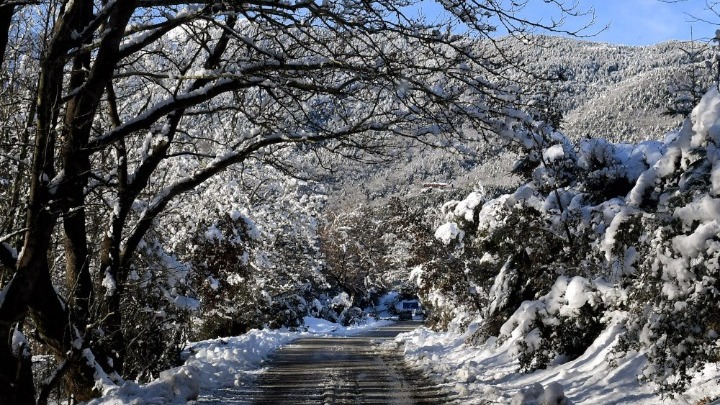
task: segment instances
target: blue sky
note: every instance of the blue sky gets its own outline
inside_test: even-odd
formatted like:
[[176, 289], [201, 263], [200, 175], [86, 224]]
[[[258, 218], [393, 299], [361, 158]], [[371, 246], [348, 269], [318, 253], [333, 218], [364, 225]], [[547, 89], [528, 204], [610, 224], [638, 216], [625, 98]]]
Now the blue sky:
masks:
[[584, 1], [580, 0], [581, 7], [589, 6], [595, 8], [599, 28], [609, 23], [609, 28], [592, 39], [596, 40], [620, 44], [637, 45], [650, 44], [667, 41], [673, 39], [691, 39], [691, 26], [694, 39], [707, 39], [714, 37], [717, 26], [697, 21], [693, 17], [699, 18], [720, 24], [720, 18], [706, 9], [706, 2], [702, 0], [689, 0], [672, 3], [662, 2], [658, 0], [610, 0]]
[[[720, 17], [707, 10], [705, 0], [688, 0], [670, 3], [657, 0], [577, 0], [580, 8], [586, 10], [593, 7], [596, 15], [596, 25], [588, 33], [596, 32], [608, 24], [607, 29], [588, 39], [618, 44], [637, 45], [653, 44], [674, 39], [688, 40], [691, 36], [691, 26], [694, 39], [707, 40], [713, 37], [716, 29], [720, 28]], [[528, 4], [522, 15], [532, 20], [549, 20], [556, 7], [541, 0], [528, 0]], [[584, 25], [587, 19], [568, 19], [567, 28]], [[422, 7], [425, 15], [430, 16], [437, 12], [436, 5]], [[694, 21], [694, 17], [707, 20], [716, 24]], [[566, 3], [572, 4], [574, 0], [566, 0]], [[427, 1], [426, 5], [435, 2]]]

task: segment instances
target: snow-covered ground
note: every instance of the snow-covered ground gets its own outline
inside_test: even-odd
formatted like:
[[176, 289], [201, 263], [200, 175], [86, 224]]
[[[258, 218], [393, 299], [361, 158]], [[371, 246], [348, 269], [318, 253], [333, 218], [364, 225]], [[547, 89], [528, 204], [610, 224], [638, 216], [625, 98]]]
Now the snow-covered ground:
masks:
[[270, 354], [282, 346], [302, 337], [337, 336], [352, 336], [374, 328], [392, 323], [392, 321], [376, 321], [370, 318], [360, 325], [345, 327], [321, 319], [306, 317], [304, 326], [298, 331], [291, 331], [287, 329], [271, 330], [253, 330], [241, 336], [201, 341], [190, 345], [187, 351], [188, 357], [184, 365], [162, 372], [156, 380], [148, 384], [141, 385], [129, 381], [117, 386], [104, 377], [105, 384], [98, 387], [104, 392], [101, 398], [92, 401], [87, 405], [164, 404], [185, 404], [189, 401], [197, 398], [200, 393], [222, 388], [242, 386], [250, 384], [254, 376], [262, 371]]
[[[458, 393], [462, 404], [510, 403], [516, 405], [575, 404], [635, 404], [639, 405], [676, 404], [709, 404], [709, 400], [720, 398], [720, 368], [716, 365], [709, 365], [702, 374], [697, 375], [691, 389], [681, 396], [669, 397], [658, 394], [654, 385], [638, 381], [646, 362], [644, 355], [634, 352], [619, 358], [612, 350], [620, 333], [623, 314], [619, 313], [589, 349], [580, 357], [572, 361], [528, 374], [518, 372], [519, 365], [513, 352], [518, 335], [501, 342], [493, 337], [481, 346], [472, 346], [465, 343], [470, 333], [436, 332], [424, 327], [398, 336], [391, 344], [404, 345], [405, 358], [409, 364], [426, 372], [429, 376]], [[393, 322], [369, 320], [362, 325], [345, 327], [319, 319], [307, 317], [301, 330], [253, 330], [241, 336], [203, 341], [189, 345], [185, 365], [164, 372], [152, 383], [141, 385], [131, 382], [116, 385], [109, 383], [102, 387], [104, 396], [87, 404], [184, 404], [196, 398], [203, 392], [251, 385], [257, 375], [263, 371], [270, 354], [282, 346], [302, 337], [321, 336], [352, 336]]]
[[508, 403], [516, 405], [575, 404], [634, 404], [638, 405], [677, 404], [705, 404], [720, 397], [720, 370], [717, 364], [708, 365], [702, 374], [696, 375], [691, 389], [684, 394], [673, 397], [663, 396], [656, 392], [656, 387], [649, 383], [641, 383], [638, 378], [642, 373], [647, 360], [642, 354], [635, 352], [619, 357], [612, 350], [621, 331], [620, 321], [624, 314], [619, 313], [585, 353], [575, 360], [530, 373], [520, 373], [517, 356], [512, 353], [515, 341], [519, 336], [499, 342], [493, 337], [481, 346], [472, 346], [465, 343], [466, 339], [471, 333], [435, 332], [423, 327], [396, 337], [395, 344], [405, 344], [406, 362], [421, 369], [439, 382], [455, 384], [455, 389], [464, 399], [463, 404]]

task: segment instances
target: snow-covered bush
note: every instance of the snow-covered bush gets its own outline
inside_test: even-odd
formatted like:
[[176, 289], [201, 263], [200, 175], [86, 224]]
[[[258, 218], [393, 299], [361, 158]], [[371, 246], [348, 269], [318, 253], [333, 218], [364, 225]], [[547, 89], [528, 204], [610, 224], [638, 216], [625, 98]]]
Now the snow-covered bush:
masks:
[[561, 275], [556, 281], [549, 293], [537, 300], [525, 301], [501, 328], [500, 335], [506, 338], [522, 336], [518, 340], [516, 349], [521, 368], [527, 372], [554, 364], [560, 364], [580, 356], [593, 342], [603, 329], [602, 316], [604, 312], [603, 300], [593, 283], [582, 277], [578, 276], [569, 279]]
[[472, 298], [461, 292], [456, 299], [459, 303], [470, 300], [475, 303], [477, 310], [484, 317], [484, 321], [471, 340], [480, 343], [490, 336], [497, 336], [503, 324], [525, 300], [532, 300], [549, 292], [557, 276], [564, 274], [568, 268], [578, 269], [587, 267], [583, 261], [589, 248], [584, 234], [574, 234], [571, 241], [565, 236], [566, 225], [578, 220], [570, 214], [558, 219], [555, 198], [568, 199], [569, 193], [543, 195], [530, 184], [518, 189], [515, 193], [501, 196], [481, 204], [475, 192], [464, 201], [447, 203], [445, 207], [446, 219], [462, 229], [465, 241], [458, 241], [459, 250], [455, 253], [463, 256], [463, 273], [473, 291]]
[[[435, 289], [434, 294], [441, 294], [446, 306], [473, 312], [483, 318], [469, 342], [478, 344], [486, 341], [488, 337], [520, 334], [517, 352], [523, 369], [530, 370], [579, 356], [589, 346], [602, 330], [601, 318], [604, 307], [602, 301], [585, 299], [581, 304], [576, 296], [587, 291], [575, 291], [576, 282], [572, 282], [571, 299], [564, 296], [568, 283], [566, 276], [579, 276], [574, 281], [597, 275], [597, 266], [592, 266], [592, 235], [584, 221], [590, 221], [591, 215], [585, 217], [568, 208], [576, 195], [568, 190], [540, 192], [531, 183], [511, 193], [474, 206], [474, 213], [466, 212], [459, 218], [457, 209], [446, 219], [455, 219], [462, 227], [465, 239], [459, 243], [464, 266], [459, 271], [451, 268], [436, 272], [434, 276], [424, 273], [425, 278], [433, 281], [447, 273], [461, 275], [466, 284], [454, 282], [460, 286], [453, 294]], [[453, 205], [460, 207], [471, 205], [464, 201]], [[558, 208], [558, 200], [565, 206], [563, 210]], [[474, 218], [470, 222], [463, 218]]]
[[693, 372], [703, 367], [704, 363], [720, 361], [718, 334], [720, 330], [720, 237], [720, 167], [718, 163], [720, 138], [720, 92], [714, 86], [702, 99], [677, 135], [669, 140], [667, 153], [650, 169], [646, 171], [630, 194], [630, 203], [638, 206], [644, 217], [644, 236], [636, 245], [642, 258], [637, 265], [637, 274], [630, 293], [629, 308], [634, 315], [628, 325], [628, 335], [624, 338], [627, 345], [647, 350], [650, 363], [643, 376], [672, 391], [681, 391], [688, 386]]
[[[584, 352], [602, 330], [601, 318], [604, 307], [601, 301], [585, 302], [575, 307], [568, 307], [563, 295], [568, 283], [566, 277], [598, 277], [603, 264], [592, 247], [597, 238], [592, 231], [593, 212], [578, 210], [583, 197], [573, 190], [548, 188], [543, 194], [532, 182], [521, 187], [514, 193], [497, 197], [476, 208], [477, 212], [474, 216], [477, 225], [467, 228], [464, 248], [480, 258], [474, 272], [467, 272], [473, 279], [475, 294], [454, 299], [458, 301], [471, 299], [479, 304], [476, 311], [483, 319], [476, 331], [468, 341], [481, 344], [490, 336], [509, 336], [513, 333], [524, 335], [518, 342], [518, 355], [523, 369], [530, 370], [546, 366], [554, 362], [575, 358]], [[521, 328], [513, 332], [521, 324]]]
[[[129, 277], [125, 287], [129, 293], [125, 295], [121, 307], [123, 311], [122, 334], [130, 337], [125, 355], [124, 373], [127, 378], [145, 382], [152, 380], [159, 372], [182, 364], [180, 353], [190, 336], [189, 332], [192, 314], [197, 307], [197, 301], [190, 297], [188, 274], [189, 269], [156, 243], [146, 243], [143, 248]], [[112, 336], [102, 336], [97, 339], [112, 339]], [[152, 233], [148, 239], [157, 235]]]
[[480, 288], [474, 280], [476, 275], [482, 271], [478, 266], [479, 261], [469, 254], [469, 249], [455, 252], [438, 242], [426, 246], [426, 254], [431, 255], [431, 259], [417, 265], [410, 274], [410, 278], [417, 286], [418, 296], [427, 312], [426, 317], [426, 323], [430, 326], [437, 329], [447, 329], [452, 325], [462, 328], [472, 321], [472, 317], [464, 315], [476, 313], [481, 309]]
[[219, 214], [213, 223], [202, 222], [193, 240], [189, 260], [192, 267], [191, 286], [200, 303], [194, 320], [198, 327], [195, 338], [202, 339], [240, 335], [250, 329], [266, 327], [274, 328], [299, 326], [305, 316], [310, 315], [312, 301], [319, 292], [311, 281], [288, 286], [283, 285], [284, 279], [268, 280], [267, 273], [259, 269], [254, 254], [263, 255], [261, 235], [252, 220], [238, 212]]
[[[517, 135], [527, 148], [521, 166], [527, 182], [513, 192], [478, 203], [473, 193], [464, 201], [445, 204], [445, 225], [439, 227], [436, 236], [442, 243], [457, 246], [455, 256], [465, 255], [463, 261], [451, 263], [455, 268], [424, 269], [422, 276], [430, 281], [457, 274], [467, 281], [454, 291], [435, 289], [433, 300], [449, 308], [461, 308], [481, 320], [470, 342], [479, 343], [492, 336], [513, 340], [521, 368], [528, 370], [545, 367], [580, 356], [601, 332], [611, 313], [624, 310], [626, 331], [615, 350], [620, 353], [631, 348], [645, 354], [649, 363], [641, 377], [654, 382], [663, 390], [678, 392], [686, 389], [694, 373], [708, 364], [720, 361], [720, 304], [720, 129], [720, 92], [714, 86], [702, 99], [682, 128], [661, 141], [645, 141], [636, 145], [615, 144], [602, 140], [584, 140], [573, 144], [556, 133], [535, 138], [533, 134]], [[467, 265], [475, 255], [478, 265], [472, 268]], [[462, 304], [475, 301], [475, 307]]]
[[304, 316], [311, 315], [312, 306], [307, 301], [314, 293], [310, 288], [305, 291], [307, 298], [300, 293], [293, 292], [277, 297], [272, 297], [268, 306], [258, 308], [261, 312], [261, 318], [264, 325], [270, 328], [275, 329], [283, 327], [295, 328], [302, 325]]
[[228, 214], [222, 214], [217, 217], [213, 223], [201, 222], [192, 244], [190, 263], [193, 269], [191, 283], [200, 303], [198, 318], [200, 326], [196, 339], [204, 339], [238, 335], [250, 329], [262, 326], [261, 316], [262, 312], [260, 307], [269, 303], [257, 286], [253, 270], [250, 265], [250, 251], [257, 235], [253, 235], [254, 224], [247, 218], [241, 215], [233, 217]]
[[356, 324], [360, 322], [364, 315], [363, 310], [358, 307], [353, 305], [353, 300], [349, 294], [343, 291], [332, 297], [333, 298], [325, 298], [326, 304], [320, 313], [323, 318], [335, 322], [340, 323], [345, 326]]

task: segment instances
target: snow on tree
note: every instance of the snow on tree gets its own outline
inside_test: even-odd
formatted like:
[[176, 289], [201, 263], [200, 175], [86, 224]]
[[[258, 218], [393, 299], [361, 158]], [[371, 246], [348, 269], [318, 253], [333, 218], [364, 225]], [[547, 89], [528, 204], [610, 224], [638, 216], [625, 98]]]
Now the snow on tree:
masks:
[[[19, 163], [2, 176], [2, 185], [11, 184], [14, 191], [2, 199], [9, 212], [26, 219], [8, 224], [0, 249], [3, 272], [0, 300], [0, 332], [7, 337], [18, 323], [33, 322], [36, 342], [57, 358], [59, 367], [54, 377], [38, 390], [38, 402], [45, 403], [49, 392], [61, 379], [76, 401], [99, 395], [103, 385], [126, 376], [130, 337], [123, 328], [129, 310], [122, 303], [133, 296], [128, 283], [143, 280], [146, 273], [139, 266], [152, 254], [178, 270], [163, 279], [174, 283], [167, 296], [187, 304], [181, 263], [167, 243], [169, 229], [158, 228], [163, 217], [183, 208], [182, 198], [202, 190], [204, 183], [231, 168], [261, 163], [302, 179], [313, 175], [311, 168], [322, 165], [321, 151], [361, 160], [384, 155], [406, 138], [444, 147], [450, 139], [469, 139], [500, 127], [520, 107], [515, 92], [503, 79], [503, 68], [513, 64], [501, 45], [488, 38], [494, 20], [516, 32], [532, 27], [560, 31], [558, 25], [522, 20], [515, 5], [509, 11], [493, 3], [444, 1], [446, 18], [433, 23], [406, 13], [413, 2], [300, 1], [272, 2], [167, 2], [148, 0], [106, 1], [77, 0], [56, 2], [13, 2], [0, 4], [0, 47], [5, 75], [24, 79], [15, 86], [3, 86], [13, 125], [5, 132], [11, 141], [2, 153]], [[0, 402], [36, 402], [25, 351], [17, 352], [6, 342], [0, 345]], [[454, 35], [453, 25], [463, 23], [469, 35]], [[566, 14], [578, 14], [575, 9], [553, 1]], [[210, 225], [210, 237], [223, 234], [218, 224]], [[19, 51], [26, 45], [31, 51], [24, 57]], [[291, 156], [310, 157], [304, 162]]]
[[[439, 286], [421, 288], [426, 298], [442, 304], [439, 309], [464, 307], [471, 310], [478, 301], [483, 303], [477, 310], [454, 315], [474, 318], [478, 328], [471, 340], [476, 343], [512, 341], [521, 368], [528, 371], [549, 367], [580, 356], [609, 323], [620, 321], [626, 327], [615, 349], [618, 357], [631, 348], [642, 352], [648, 361], [641, 378], [654, 382], [662, 391], [683, 392], [695, 374], [710, 363], [718, 363], [718, 320], [719, 270], [718, 219], [718, 145], [720, 132], [720, 92], [715, 85], [705, 94], [680, 129], [668, 135], [663, 142], [648, 141], [637, 144], [615, 144], [602, 140], [582, 140], [574, 144], [558, 133], [541, 135], [535, 147], [528, 147], [526, 161], [534, 162], [526, 173], [527, 182], [512, 192], [475, 204], [472, 193], [465, 202], [451, 202], [448, 206], [473, 206], [472, 221], [460, 221], [467, 215], [454, 213], [445, 218], [465, 233], [462, 243], [454, 242], [459, 255], [471, 250], [484, 266], [457, 266], [424, 274], [421, 285], [450, 273], [464, 277], [482, 288], [462, 293], [445, 291]], [[522, 143], [534, 134], [520, 134]]]

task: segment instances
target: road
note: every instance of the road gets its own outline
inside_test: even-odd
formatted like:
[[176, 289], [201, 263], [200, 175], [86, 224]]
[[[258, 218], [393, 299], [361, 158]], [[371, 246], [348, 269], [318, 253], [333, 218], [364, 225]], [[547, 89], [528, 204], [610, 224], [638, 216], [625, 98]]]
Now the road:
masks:
[[393, 338], [398, 334], [419, 326], [418, 322], [399, 322], [392, 325], [368, 332], [362, 336], [346, 338], [311, 338], [298, 340], [275, 353], [270, 362], [270, 367], [258, 377], [253, 387], [213, 394], [214, 399], [200, 400], [202, 404], [321, 404], [325, 405], [338, 404], [448, 404], [448, 395], [443, 389], [432, 383], [419, 373], [406, 367], [399, 352], [390, 345], [380, 346], [385, 341]]

